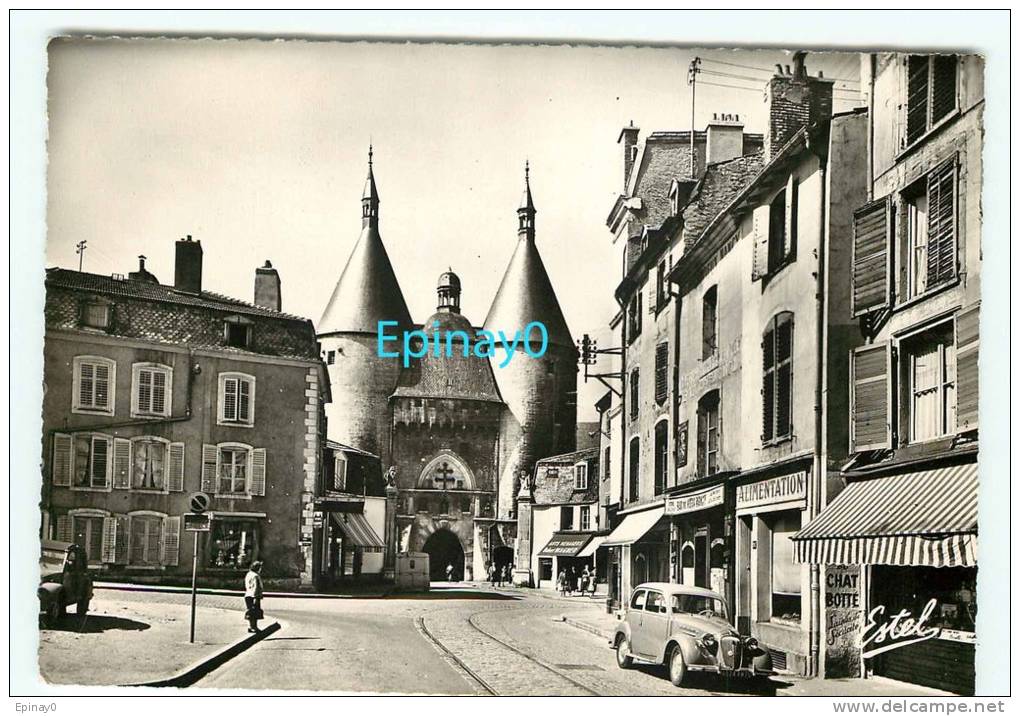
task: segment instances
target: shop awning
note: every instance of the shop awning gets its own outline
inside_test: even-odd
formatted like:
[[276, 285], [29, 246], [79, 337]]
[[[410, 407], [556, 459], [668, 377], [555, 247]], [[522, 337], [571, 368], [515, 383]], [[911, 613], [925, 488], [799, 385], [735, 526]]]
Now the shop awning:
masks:
[[585, 533], [569, 532], [555, 532], [550, 540], [543, 549], [539, 552], [539, 556], [556, 557], [576, 557], [581, 550], [586, 546], [594, 534], [590, 532]]
[[947, 567], [958, 566], [977, 566], [977, 464], [970, 464], [875, 478], [849, 484], [828, 507], [794, 537], [796, 561], [806, 563], [857, 565], [864, 564]]
[[614, 529], [601, 546], [614, 546], [629, 545], [639, 540], [657, 523], [664, 513], [664, 505], [654, 508], [631, 514], [625, 516], [623, 522]]
[[597, 549], [602, 546], [609, 536], [608, 534], [593, 537], [591, 541], [581, 551], [577, 556], [580, 558], [584, 558], [592, 556], [596, 553]]
[[343, 513], [331, 512], [330, 515], [335, 524], [343, 531], [346, 536], [354, 545], [366, 548], [384, 548], [384, 543], [375, 532], [363, 514], [355, 513]]

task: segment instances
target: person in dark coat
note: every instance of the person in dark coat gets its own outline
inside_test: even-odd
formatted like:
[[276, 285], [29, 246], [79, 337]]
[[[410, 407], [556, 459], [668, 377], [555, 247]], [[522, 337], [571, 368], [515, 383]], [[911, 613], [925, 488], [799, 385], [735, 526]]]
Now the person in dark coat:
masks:
[[259, 632], [258, 620], [263, 618], [261, 603], [263, 592], [263, 585], [261, 574], [262, 562], [255, 560], [250, 566], [244, 580], [245, 588], [245, 596], [246, 614], [249, 624], [249, 633]]

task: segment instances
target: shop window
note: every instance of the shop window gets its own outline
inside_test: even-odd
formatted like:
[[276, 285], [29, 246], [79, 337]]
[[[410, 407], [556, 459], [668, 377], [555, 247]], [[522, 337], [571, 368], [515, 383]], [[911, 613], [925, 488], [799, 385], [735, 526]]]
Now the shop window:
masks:
[[161, 491], [165, 490], [165, 471], [167, 452], [167, 443], [161, 440], [152, 438], [140, 438], [132, 441], [131, 447], [133, 456], [131, 485], [133, 489]]
[[976, 591], [977, 567], [910, 567], [874, 566], [872, 575], [873, 593], [872, 606], [884, 605], [886, 615], [895, 614], [904, 609], [914, 617], [919, 616], [933, 598], [937, 604], [924, 626], [971, 633], [975, 633], [977, 612]]
[[947, 323], [900, 342], [901, 367], [905, 392], [902, 400], [909, 442], [920, 442], [934, 439], [953, 433], [956, 428], [956, 357], [952, 323]]
[[958, 58], [954, 55], [934, 55], [912, 55], [907, 58], [907, 87], [905, 144], [910, 145], [919, 139], [955, 109], [957, 105], [957, 72]]
[[717, 309], [718, 294], [716, 286], [712, 286], [704, 294], [702, 300], [702, 359], [706, 360], [716, 355], [718, 348], [718, 332]]
[[99, 564], [102, 560], [102, 551], [104, 516], [98, 515], [81, 515], [71, 513], [72, 540], [77, 544], [85, 549], [89, 564]]
[[716, 474], [719, 468], [720, 436], [720, 402], [719, 391], [715, 390], [708, 393], [699, 400], [698, 407], [698, 476], [708, 476]]
[[151, 515], [132, 515], [130, 519], [130, 545], [129, 550], [130, 558], [129, 564], [140, 566], [158, 566], [160, 562], [160, 551], [163, 529], [163, 516]]
[[639, 491], [639, 481], [640, 447], [640, 437], [635, 437], [630, 440], [628, 459], [629, 463], [628, 477], [629, 485], [629, 501], [634, 502], [638, 501]]
[[763, 336], [763, 388], [762, 392], [763, 406], [763, 443], [768, 444], [790, 438], [792, 433], [793, 376], [792, 367], [793, 341], [793, 313], [783, 312], [776, 315], [769, 323]]
[[665, 490], [667, 480], [668, 464], [668, 423], [665, 419], [655, 424], [654, 433], [654, 495], [661, 495]]
[[552, 558], [546, 557], [539, 557], [539, 579], [545, 581], [552, 581], [553, 577], [553, 567]]
[[580, 531], [589, 531], [591, 528], [591, 511], [589, 506], [582, 506], [580, 509]]
[[254, 423], [254, 412], [255, 380], [254, 376], [238, 373], [221, 373], [218, 378], [219, 386], [219, 405], [218, 420], [219, 424], [244, 426], [251, 427]]
[[774, 519], [771, 526], [771, 619], [789, 622], [799, 622], [801, 618], [802, 605], [801, 592], [801, 565], [794, 560], [794, 545], [792, 538], [801, 527], [800, 511], [784, 513]]
[[172, 370], [169, 366], [154, 364], [133, 364], [132, 369], [132, 416], [143, 417], [166, 417], [170, 415], [172, 376]]
[[573, 506], [569, 505], [560, 506], [560, 530], [574, 530], [574, 511]]
[[114, 404], [116, 365], [114, 361], [96, 356], [76, 356], [73, 361], [72, 400], [72, 412], [94, 413], [114, 415]]
[[212, 567], [224, 569], [246, 569], [250, 563], [258, 558], [258, 523], [254, 521], [223, 519], [213, 519], [210, 540], [211, 550], [210, 555]]

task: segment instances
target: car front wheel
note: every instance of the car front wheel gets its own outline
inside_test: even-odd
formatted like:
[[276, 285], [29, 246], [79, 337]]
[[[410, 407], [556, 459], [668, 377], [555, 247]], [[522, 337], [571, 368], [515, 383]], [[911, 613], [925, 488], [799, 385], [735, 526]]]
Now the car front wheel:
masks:
[[634, 664], [629, 645], [629, 640], [624, 635], [618, 638], [616, 645], [616, 658], [619, 668], [624, 669], [629, 668]]
[[684, 661], [681, 649], [676, 645], [672, 650], [668, 661], [669, 675], [671, 683], [677, 687], [681, 686], [686, 674], [686, 665]]

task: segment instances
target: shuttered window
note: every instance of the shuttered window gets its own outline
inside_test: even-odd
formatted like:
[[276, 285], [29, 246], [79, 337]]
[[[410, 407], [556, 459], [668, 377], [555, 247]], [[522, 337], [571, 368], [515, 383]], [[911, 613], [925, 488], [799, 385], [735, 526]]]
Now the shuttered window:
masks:
[[51, 470], [53, 486], [70, 486], [72, 481], [72, 464], [73, 436], [65, 434], [55, 434], [53, 438], [53, 453]]
[[637, 419], [639, 412], [639, 369], [632, 369], [630, 376], [630, 406], [629, 413], [631, 421]]
[[136, 364], [133, 368], [133, 392], [132, 409], [133, 415], [143, 416], [168, 416], [170, 412], [170, 390], [172, 383], [172, 370], [167, 366]]
[[628, 305], [627, 320], [627, 336], [628, 344], [632, 342], [641, 334], [643, 317], [642, 308], [642, 291], [638, 289]]
[[928, 215], [926, 265], [926, 289], [930, 290], [953, 280], [957, 273], [956, 204], [956, 160], [952, 159], [944, 163], [929, 175], [927, 181], [927, 203]]
[[109, 489], [111, 484], [113, 448], [113, 438], [104, 435], [84, 433], [74, 435], [72, 460], [74, 478], [73, 487], [84, 489]]
[[900, 344], [900, 359], [904, 376], [906, 392], [905, 416], [907, 420], [909, 442], [921, 442], [938, 438], [954, 432], [956, 424], [956, 354], [952, 323], [945, 323], [922, 333], [903, 340]]
[[975, 305], [959, 312], [956, 317], [957, 404], [956, 413], [957, 431], [967, 431], [978, 427], [978, 403], [979, 383], [978, 366], [979, 332], [979, 306]]
[[113, 415], [114, 409], [115, 363], [111, 360], [93, 356], [77, 356], [73, 362], [72, 411]]
[[958, 57], [954, 55], [912, 55], [907, 58], [907, 82], [906, 131], [905, 144], [910, 146], [955, 109], [957, 105], [957, 73]]
[[133, 441], [132, 446], [133, 461], [131, 487], [138, 490], [164, 491], [165, 486], [165, 471], [167, 455], [167, 443], [161, 440], [152, 438], [141, 438]]
[[662, 404], [666, 399], [668, 392], [668, 343], [663, 342], [656, 345], [655, 362], [655, 399], [657, 403]]
[[712, 391], [701, 398], [698, 404], [698, 475], [703, 477], [717, 474], [720, 448], [720, 399], [718, 391]]
[[100, 514], [83, 514], [71, 512], [71, 520], [73, 541], [85, 549], [89, 564], [99, 564], [102, 559], [102, 549], [104, 516]]
[[852, 288], [851, 303], [853, 316], [857, 317], [872, 311], [889, 308], [890, 291], [891, 198], [885, 197], [860, 207], [854, 214], [852, 250]]
[[889, 344], [884, 342], [855, 349], [851, 355], [851, 403], [850, 428], [851, 452], [860, 452], [866, 450], [887, 449], [892, 446], [892, 428], [890, 388], [892, 352]]
[[251, 426], [254, 422], [254, 408], [255, 380], [253, 376], [237, 373], [222, 373], [219, 377], [219, 423], [224, 424]]
[[640, 437], [635, 437], [630, 441], [628, 455], [628, 473], [627, 478], [629, 482], [629, 502], [637, 502], [639, 495], [639, 476], [640, 454]]
[[712, 286], [704, 294], [702, 300], [702, 359], [706, 360], [716, 355], [718, 347], [718, 292], [716, 286]]
[[661, 495], [665, 490], [667, 481], [668, 463], [668, 421], [662, 420], [655, 425], [654, 434], [654, 495]]
[[768, 250], [768, 272], [773, 273], [784, 263], [787, 252], [787, 229], [786, 225], [787, 209], [787, 193], [785, 189], [774, 198], [769, 207]]
[[163, 515], [147, 515], [132, 514], [130, 518], [130, 554], [129, 563], [138, 566], [158, 566], [160, 562], [163, 530]]
[[763, 358], [762, 416], [763, 420], [762, 440], [766, 444], [792, 437], [793, 372], [792, 367], [793, 343], [793, 313], [783, 312], [775, 316], [770, 322], [763, 336], [762, 348]]
[[219, 448], [217, 494], [247, 494], [249, 462], [249, 449], [231, 446]]

